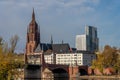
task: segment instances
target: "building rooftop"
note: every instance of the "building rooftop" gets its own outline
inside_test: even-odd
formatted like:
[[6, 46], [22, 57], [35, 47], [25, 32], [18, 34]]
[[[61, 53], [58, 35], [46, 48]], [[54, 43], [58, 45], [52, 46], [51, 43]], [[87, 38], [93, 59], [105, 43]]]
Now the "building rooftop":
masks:
[[52, 52], [57, 53], [63, 53], [64, 51], [64, 53], [69, 51], [70, 49], [70, 48], [68, 43], [62, 44], [52, 44], [42, 43], [38, 45], [34, 52], [36, 53], [41, 52], [42, 49], [44, 52], [48, 52], [48, 53]]

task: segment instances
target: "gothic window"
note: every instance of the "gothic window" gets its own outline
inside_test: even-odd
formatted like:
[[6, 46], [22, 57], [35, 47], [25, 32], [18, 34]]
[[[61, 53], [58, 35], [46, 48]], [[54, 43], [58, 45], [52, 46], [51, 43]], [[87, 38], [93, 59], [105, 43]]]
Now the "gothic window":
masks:
[[34, 41], [34, 35], [32, 35], [32, 41]]
[[32, 26], [30, 26], [30, 30], [29, 28], [30, 33], [32, 33]]
[[32, 41], [34, 40], [33, 36], [34, 37], [31, 33], [29, 36], [29, 40]]
[[30, 44], [29, 50], [31, 54], [32, 52], [32, 46]]
[[33, 29], [34, 24], [32, 27], [32, 34], [34, 30], [34, 27]]

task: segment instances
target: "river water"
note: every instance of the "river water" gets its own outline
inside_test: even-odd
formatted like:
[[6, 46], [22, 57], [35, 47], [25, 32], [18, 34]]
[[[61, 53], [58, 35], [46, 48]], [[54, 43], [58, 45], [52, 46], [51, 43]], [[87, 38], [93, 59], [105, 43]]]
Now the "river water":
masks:
[[74, 78], [55, 78], [53, 79], [40, 79], [43, 80], [120, 80], [120, 79], [116, 78], [112, 79], [102, 79], [104, 78], [100, 79], [96, 79], [98, 78], [92, 79], [94, 78], [90, 79], [86, 79]]
[[82, 78], [82, 79], [79, 77], [75, 77], [77, 78], [56, 78], [52, 79], [54, 78], [50, 79], [52, 78], [40, 79], [23, 79], [26, 80], [120, 80], [120, 78], [108, 78], [110, 79], [106, 78], [100, 78], [102, 79], [98, 78]]

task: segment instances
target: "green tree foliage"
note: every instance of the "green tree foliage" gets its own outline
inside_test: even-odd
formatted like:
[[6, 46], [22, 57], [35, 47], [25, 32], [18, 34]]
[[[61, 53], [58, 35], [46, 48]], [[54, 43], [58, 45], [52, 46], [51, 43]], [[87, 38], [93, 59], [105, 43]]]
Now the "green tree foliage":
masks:
[[12, 46], [9, 48], [12, 49], [11, 47], [14, 47], [13, 51], [9, 51], [9, 49], [7, 45], [6, 46], [6, 42], [3, 42], [3, 40], [1, 36], [0, 38], [0, 80], [11, 80], [12, 75], [17, 74], [17, 70], [15, 69], [20, 68], [22, 68], [24, 64], [23, 59], [23, 55], [18, 54], [20, 55], [13, 53], [15, 49], [15, 44], [16, 46], [17, 42], [16, 40], [14, 46]]
[[98, 68], [102, 73], [103, 69], [104, 68], [111, 67], [115, 69], [117, 71], [119, 71], [120, 67], [119, 53], [118, 55], [119, 51], [120, 50], [117, 50], [114, 46], [113, 48], [108, 45], [107, 44], [104, 48], [104, 51], [102, 53], [98, 54], [97, 55], [97, 59], [95, 60], [93, 60], [92, 64], [92, 68]]
[[103, 67], [103, 61], [104, 59], [102, 54], [97, 54], [97, 58], [98, 59], [94, 60], [93, 59], [92, 66], [93, 69], [98, 68], [102, 73]]
[[116, 63], [118, 59], [118, 56], [117, 51], [119, 51], [114, 48], [111, 48], [111, 47], [107, 45], [108, 46], [105, 46], [104, 50], [102, 54], [103, 54], [104, 60], [103, 59], [104, 63], [104, 65], [103, 63], [104, 67], [114, 67], [114, 66]]

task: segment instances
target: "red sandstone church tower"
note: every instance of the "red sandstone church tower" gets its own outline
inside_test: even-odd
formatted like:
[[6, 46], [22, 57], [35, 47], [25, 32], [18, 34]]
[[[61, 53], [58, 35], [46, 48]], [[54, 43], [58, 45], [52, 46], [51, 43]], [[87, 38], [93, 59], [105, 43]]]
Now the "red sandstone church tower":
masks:
[[34, 52], [36, 48], [38, 45], [39, 43], [40, 45], [40, 32], [38, 24], [36, 23], [34, 10], [33, 8], [32, 18], [31, 22], [30, 22], [28, 27], [27, 30], [27, 36], [26, 49], [26, 55], [33, 54], [34, 54]]

